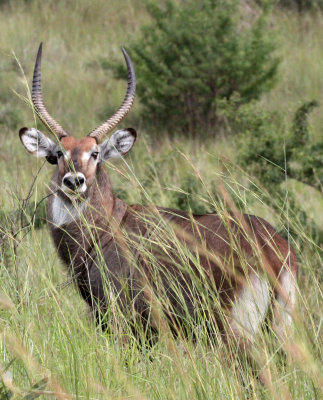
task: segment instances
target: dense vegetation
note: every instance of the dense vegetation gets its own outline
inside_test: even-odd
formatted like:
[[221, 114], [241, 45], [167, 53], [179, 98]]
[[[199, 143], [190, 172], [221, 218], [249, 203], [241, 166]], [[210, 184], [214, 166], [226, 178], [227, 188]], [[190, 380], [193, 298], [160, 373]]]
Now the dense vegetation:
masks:
[[[143, 38], [142, 27], [157, 22], [139, 0], [51, 1], [30, 0], [23, 2], [11, 0], [0, 2], [0, 166], [1, 170], [0, 213], [0, 350], [0, 398], [117, 399], [129, 398], [184, 399], [200, 398], [249, 399], [276, 399], [280, 398], [319, 399], [323, 392], [322, 333], [322, 209], [322, 136], [323, 116], [320, 105], [323, 83], [323, 15], [319, 12], [299, 12], [285, 8], [276, 8], [267, 16], [269, 24], [257, 25], [260, 8], [247, 0], [240, 3], [250, 18], [255, 10], [256, 27], [246, 31], [260, 45], [265, 37], [264, 48], [256, 49], [255, 61], [264, 53], [264, 67], [276, 68], [276, 59], [280, 60], [275, 86], [269, 91], [271, 79], [246, 99], [243, 80], [235, 94], [221, 96], [216, 103], [217, 119], [203, 124], [194, 123], [195, 137], [175, 133], [183, 128], [176, 122], [166, 128], [164, 120], [148, 119], [143, 93], [147, 89], [151, 108], [159, 98], [152, 93], [165, 85], [146, 84], [147, 74], [139, 60], [139, 40]], [[27, 98], [36, 51], [41, 39], [44, 43], [43, 77], [44, 97], [49, 109], [61, 124], [77, 136], [86, 134], [119, 105], [125, 90], [124, 81], [115, 79], [107, 65], [111, 60], [122, 59], [120, 48], [123, 44], [136, 62], [139, 98], [123, 126], [133, 126], [140, 133], [135, 147], [125, 160], [107, 165], [117, 195], [131, 203], [151, 203], [202, 212], [216, 211], [222, 213], [232, 207], [264, 217], [289, 239], [296, 250], [300, 261], [299, 302], [294, 318], [295, 330], [288, 343], [279, 343], [268, 326], [257, 338], [254, 367], [219, 343], [206, 343], [204, 330], [191, 326], [200, 340], [173, 339], [166, 331], [152, 348], [139, 348], [126, 321], [113, 308], [114, 332], [108, 336], [95, 326], [67, 272], [58, 259], [46, 226], [45, 198], [52, 166], [29, 156], [21, 146], [17, 132], [21, 126], [35, 126], [36, 122]], [[169, 30], [178, 38], [175, 26], [180, 14], [177, 0]], [[250, 42], [229, 35], [229, 43], [248, 50]], [[157, 50], [164, 51], [165, 42], [147, 34], [145, 40], [152, 45], [155, 38]], [[231, 34], [237, 29], [233, 24], [237, 9], [228, 20]], [[176, 88], [190, 84], [184, 70], [183, 75]], [[239, 74], [245, 73], [245, 60], [239, 57], [242, 67]], [[186, 113], [177, 103], [178, 118]], [[254, 370], [264, 379], [266, 385], [261, 385]], [[192, 13], [191, 22], [203, 14]], [[281, 356], [280, 345], [287, 356]], [[223, 40], [216, 49], [224, 48]]]
[[[215, 126], [219, 126], [218, 103], [224, 99], [229, 100], [235, 94], [239, 94], [240, 103], [244, 103], [258, 97], [273, 86], [278, 64], [277, 58], [272, 55], [275, 41], [267, 29], [266, 11], [255, 6], [255, 13], [246, 12], [237, 0], [229, 0], [223, 1], [215, 0], [176, 2], [167, 0], [163, 2], [149, 1], [146, 8], [152, 20], [141, 28], [141, 34], [129, 46], [136, 66], [138, 77], [138, 92], [143, 108], [142, 112], [147, 123], [160, 125], [175, 132], [180, 130], [185, 134], [211, 135], [215, 132]], [[125, 69], [123, 63], [114, 67], [117, 77], [126, 77]]]

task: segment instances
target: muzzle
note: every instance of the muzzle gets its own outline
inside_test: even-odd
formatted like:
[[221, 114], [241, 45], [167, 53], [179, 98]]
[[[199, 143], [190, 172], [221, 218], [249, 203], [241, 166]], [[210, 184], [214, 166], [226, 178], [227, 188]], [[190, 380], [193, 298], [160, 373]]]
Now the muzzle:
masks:
[[84, 193], [85, 192], [87, 188], [86, 183], [86, 179], [83, 173], [79, 172], [75, 173], [67, 172], [64, 176], [62, 180], [62, 190], [67, 193], [76, 192], [80, 193]]

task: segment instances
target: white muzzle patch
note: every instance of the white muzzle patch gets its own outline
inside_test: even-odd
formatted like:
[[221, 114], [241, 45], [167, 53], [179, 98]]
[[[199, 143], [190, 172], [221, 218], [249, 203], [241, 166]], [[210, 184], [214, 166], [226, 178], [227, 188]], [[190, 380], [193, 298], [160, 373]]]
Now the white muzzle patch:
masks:
[[76, 173], [68, 172], [63, 176], [61, 188], [64, 193], [68, 195], [72, 195], [82, 194], [87, 190], [86, 179], [83, 173], [79, 172]]

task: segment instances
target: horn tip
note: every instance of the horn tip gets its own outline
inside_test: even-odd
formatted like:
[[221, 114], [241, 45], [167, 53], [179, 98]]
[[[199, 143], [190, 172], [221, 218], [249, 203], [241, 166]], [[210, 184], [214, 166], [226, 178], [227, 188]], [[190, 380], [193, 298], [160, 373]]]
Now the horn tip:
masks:
[[39, 59], [41, 57], [42, 53], [42, 48], [43, 42], [40, 42], [40, 43], [37, 54], [37, 59]]

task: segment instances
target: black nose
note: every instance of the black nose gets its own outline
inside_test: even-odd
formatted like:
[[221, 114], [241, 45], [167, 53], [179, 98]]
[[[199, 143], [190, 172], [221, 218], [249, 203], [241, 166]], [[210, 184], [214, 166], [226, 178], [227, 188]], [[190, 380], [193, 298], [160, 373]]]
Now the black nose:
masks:
[[64, 185], [70, 189], [73, 190], [77, 189], [80, 186], [85, 182], [85, 179], [83, 177], [71, 176], [67, 176], [69, 177], [64, 177], [63, 182]]

